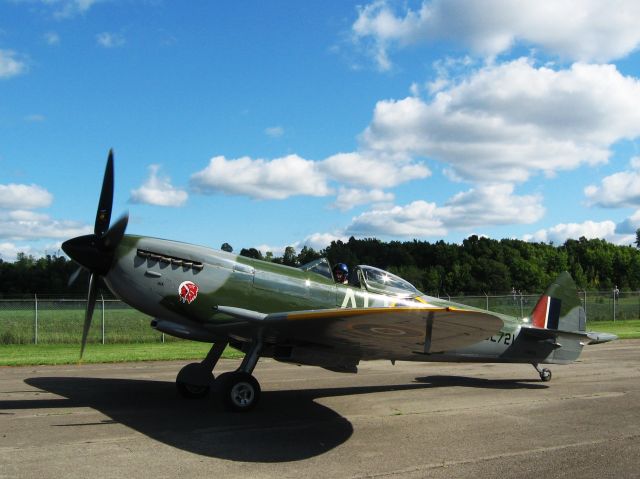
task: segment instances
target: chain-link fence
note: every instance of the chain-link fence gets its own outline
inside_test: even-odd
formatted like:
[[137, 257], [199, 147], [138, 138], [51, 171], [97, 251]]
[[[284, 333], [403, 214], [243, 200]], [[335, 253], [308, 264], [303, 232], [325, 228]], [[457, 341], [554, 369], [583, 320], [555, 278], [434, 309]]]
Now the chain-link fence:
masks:
[[[587, 321], [608, 321], [640, 319], [640, 291], [632, 292], [622, 292], [617, 290], [610, 291], [580, 291], [579, 295], [586, 312]], [[446, 296], [442, 298], [462, 304], [518, 317], [525, 317], [532, 311], [541, 294], [531, 294], [513, 293], [508, 295], [457, 296]]]
[[[34, 295], [29, 299], [0, 299], [0, 344], [31, 344], [78, 343], [82, 334], [87, 299], [40, 298]], [[174, 339], [153, 330], [149, 325], [152, 318], [119, 301], [98, 296], [88, 337], [88, 342], [97, 343], [131, 343], [162, 342]]]
[[[0, 344], [77, 343], [81, 338], [87, 299], [40, 298], [35, 295], [18, 299], [0, 299]], [[91, 328], [87, 340], [93, 343], [137, 343], [170, 341], [175, 339], [155, 331], [149, 325], [151, 318], [120, 301], [99, 296], [97, 300]], [[610, 292], [593, 292], [583, 291], [579, 293], [587, 315], [587, 321], [614, 321], [640, 318], [640, 292], [620, 292], [615, 290]], [[441, 296], [441, 298], [462, 304], [518, 317], [527, 316], [532, 310], [540, 295], [513, 293], [508, 295], [459, 296]]]

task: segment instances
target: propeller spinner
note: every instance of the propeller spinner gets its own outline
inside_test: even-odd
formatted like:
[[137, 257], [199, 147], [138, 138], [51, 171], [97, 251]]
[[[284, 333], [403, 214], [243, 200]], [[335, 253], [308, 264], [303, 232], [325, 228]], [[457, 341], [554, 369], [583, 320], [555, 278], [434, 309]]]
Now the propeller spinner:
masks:
[[[62, 248], [66, 254], [83, 268], [90, 272], [88, 298], [83, 329], [80, 358], [82, 358], [84, 351], [95, 305], [96, 299], [98, 277], [106, 275], [113, 264], [115, 250], [122, 239], [124, 235], [128, 221], [128, 217], [126, 213], [121, 217], [110, 228], [110, 222], [112, 210], [114, 182], [113, 151], [110, 149], [108, 157], [95, 221], [94, 234], [81, 236], [68, 240], [62, 244]], [[77, 271], [70, 279], [71, 284], [77, 277]]]

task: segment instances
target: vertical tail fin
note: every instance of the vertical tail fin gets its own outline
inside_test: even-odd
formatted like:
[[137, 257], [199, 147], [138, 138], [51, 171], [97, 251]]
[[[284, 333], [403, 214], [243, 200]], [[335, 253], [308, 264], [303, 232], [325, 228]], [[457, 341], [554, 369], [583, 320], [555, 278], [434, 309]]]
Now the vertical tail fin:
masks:
[[579, 299], [576, 285], [568, 272], [562, 272], [539, 299], [530, 316], [532, 326], [543, 329], [570, 331], [586, 331], [586, 315]]

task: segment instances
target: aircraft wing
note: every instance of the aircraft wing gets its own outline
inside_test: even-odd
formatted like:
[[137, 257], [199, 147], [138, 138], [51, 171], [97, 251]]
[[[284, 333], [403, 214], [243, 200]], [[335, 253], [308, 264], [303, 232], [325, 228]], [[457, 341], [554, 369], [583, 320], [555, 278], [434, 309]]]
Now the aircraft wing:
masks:
[[260, 328], [265, 339], [274, 343], [292, 342], [313, 344], [360, 353], [364, 357], [401, 358], [417, 354], [428, 354], [458, 349], [473, 344], [497, 333], [503, 327], [503, 322], [499, 317], [489, 313], [455, 308], [391, 307], [316, 310], [265, 314], [238, 308], [219, 306], [217, 310], [240, 321], [228, 327], [241, 337]]

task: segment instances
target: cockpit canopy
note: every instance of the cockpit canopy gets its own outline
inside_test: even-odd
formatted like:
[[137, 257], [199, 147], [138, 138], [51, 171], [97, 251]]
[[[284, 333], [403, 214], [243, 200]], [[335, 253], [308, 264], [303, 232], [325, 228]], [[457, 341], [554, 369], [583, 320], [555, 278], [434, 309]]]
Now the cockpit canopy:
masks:
[[360, 265], [356, 267], [360, 280], [368, 291], [378, 293], [404, 297], [412, 297], [421, 294], [411, 283], [391, 273], [375, 267], [364, 265]]
[[[349, 283], [351, 286], [364, 288], [368, 291], [375, 293], [390, 295], [397, 297], [413, 297], [421, 294], [411, 283], [391, 273], [376, 267], [365, 265], [358, 265], [350, 272], [349, 279]], [[300, 265], [299, 269], [319, 274], [329, 279], [334, 280], [330, 264], [326, 258], [321, 258], [301, 266]]]

